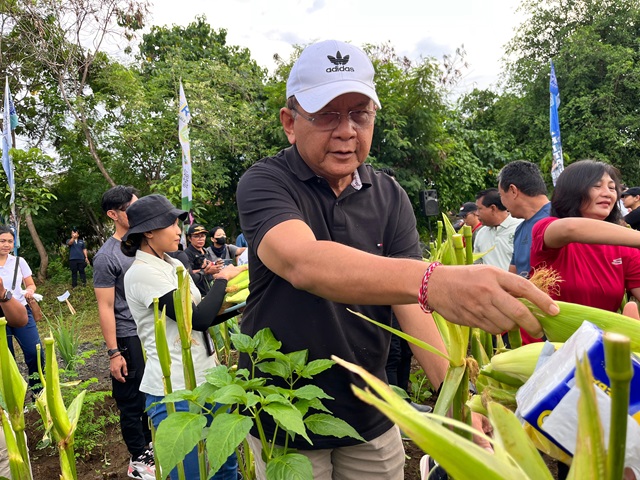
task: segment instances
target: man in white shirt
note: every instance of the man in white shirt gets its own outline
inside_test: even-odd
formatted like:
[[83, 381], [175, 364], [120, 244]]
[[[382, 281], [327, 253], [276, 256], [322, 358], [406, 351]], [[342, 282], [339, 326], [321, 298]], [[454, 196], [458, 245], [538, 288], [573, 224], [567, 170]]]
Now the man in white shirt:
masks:
[[478, 231], [474, 244], [474, 253], [482, 253], [487, 252], [477, 263], [492, 265], [508, 271], [513, 254], [515, 229], [523, 220], [513, 218], [502, 204], [499, 193], [496, 187], [479, 192], [476, 196], [477, 213], [484, 227]]

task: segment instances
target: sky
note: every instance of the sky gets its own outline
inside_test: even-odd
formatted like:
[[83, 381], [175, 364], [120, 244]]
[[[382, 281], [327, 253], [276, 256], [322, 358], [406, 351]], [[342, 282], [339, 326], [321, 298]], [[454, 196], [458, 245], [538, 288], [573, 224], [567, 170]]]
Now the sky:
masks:
[[469, 66], [459, 88], [467, 92], [475, 87], [486, 88], [497, 84], [502, 67], [501, 62], [505, 46], [523, 18], [517, 10], [520, 0], [269, 0], [150, 0], [151, 25], [186, 25], [203, 13], [214, 29], [227, 29], [227, 43], [248, 48], [258, 64], [272, 71], [274, 67], [273, 55], [277, 53], [287, 60], [295, 44], [303, 45], [322, 40], [335, 39], [350, 42], [360, 46], [366, 43], [379, 44], [387, 41], [401, 54], [413, 59], [430, 56], [441, 60], [444, 54], [453, 55], [458, 47], [464, 46]]

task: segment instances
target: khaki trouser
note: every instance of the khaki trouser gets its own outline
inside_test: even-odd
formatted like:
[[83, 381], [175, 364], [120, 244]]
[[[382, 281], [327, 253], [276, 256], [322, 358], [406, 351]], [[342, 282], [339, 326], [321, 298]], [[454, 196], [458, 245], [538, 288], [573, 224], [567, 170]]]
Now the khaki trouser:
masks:
[[[297, 452], [308, 457], [313, 465], [313, 480], [403, 480], [405, 457], [399, 427], [393, 426], [390, 430], [369, 442], [348, 447], [341, 447], [333, 449], [309, 450], [301, 450]], [[266, 479], [265, 464], [261, 459], [261, 445], [259, 439], [249, 435], [247, 439], [255, 460], [256, 475], [258, 480]]]

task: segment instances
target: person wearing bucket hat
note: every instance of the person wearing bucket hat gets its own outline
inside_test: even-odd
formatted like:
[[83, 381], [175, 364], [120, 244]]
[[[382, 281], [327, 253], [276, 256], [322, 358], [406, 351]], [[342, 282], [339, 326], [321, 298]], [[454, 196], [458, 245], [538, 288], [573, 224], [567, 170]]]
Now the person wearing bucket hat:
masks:
[[[168, 345], [180, 344], [172, 293], [178, 288], [178, 276], [177, 267], [183, 264], [167, 254], [178, 249], [181, 233], [178, 221], [187, 218], [187, 213], [174, 207], [164, 196], [155, 194], [142, 197], [126, 209], [130, 229], [122, 238], [121, 250], [126, 256], [134, 256], [135, 260], [125, 275], [124, 281], [127, 304], [136, 323], [138, 334], [148, 357], [140, 388], [146, 395], [147, 414], [156, 428], [167, 417], [166, 404], [157, 404], [165, 395], [161, 368], [155, 341], [153, 298], [159, 298], [159, 307], [166, 310], [166, 334]], [[226, 320], [229, 316], [217, 316], [223, 302], [227, 281], [242, 271], [241, 267], [229, 266], [214, 276], [215, 280], [211, 291], [203, 298], [186, 270], [181, 271], [189, 281], [193, 305], [192, 326], [194, 339], [201, 335], [191, 348], [197, 384], [205, 382], [205, 372], [218, 364], [207, 329], [211, 326]], [[186, 388], [183, 372], [182, 356], [179, 348], [170, 348], [171, 362], [171, 380], [174, 391]], [[234, 453], [212, 478], [219, 480], [237, 480], [237, 460]], [[186, 478], [200, 478], [196, 448], [184, 460]], [[189, 404], [185, 401], [175, 403], [176, 411], [189, 411]], [[172, 480], [178, 479], [178, 475], [175, 469], [169, 474]]]
[[[376, 113], [382, 106], [375, 89], [373, 65], [365, 53], [354, 45], [330, 39], [307, 47], [294, 64], [287, 82], [286, 106], [280, 109], [280, 122], [291, 146], [252, 165], [238, 182], [237, 201], [241, 227], [248, 242], [251, 289], [241, 326], [242, 332], [251, 336], [268, 326], [287, 352], [308, 349], [310, 359], [328, 358], [333, 354], [360, 366], [382, 379], [391, 335], [378, 327], [354, 320], [346, 305], [390, 326], [392, 308], [404, 332], [420, 338], [445, 352], [445, 347], [429, 312], [436, 310], [446, 318], [498, 333], [520, 324], [533, 333], [542, 333], [538, 322], [513, 295], [527, 298], [547, 313], [558, 312], [551, 299], [526, 280], [491, 266], [445, 266], [423, 262], [413, 208], [406, 193], [392, 178], [365, 164], [372, 144]], [[333, 368], [314, 378], [313, 383], [335, 399], [324, 403], [334, 416], [353, 426], [363, 439], [328, 437], [308, 431], [313, 446], [300, 436], [290, 439], [266, 416], [260, 419], [268, 438], [277, 430], [276, 443], [296, 448], [311, 460], [315, 472], [332, 472], [335, 478], [403, 479], [404, 454], [399, 429], [378, 411], [357, 399], [350, 388], [355, 379], [346, 370]], [[416, 350], [415, 354], [436, 389], [444, 379], [449, 364], [438, 356]], [[247, 439], [254, 453], [258, 478], [264, 478], [265, 468], [255, 430]], [[251, 366], [247, 355], [240, 355], [240, 369]]]
[[204, 226], [195, 223], [189, 226], [187, 233], [187, 239], [190, 245], [185, 249], [185, 253], [189, 261], [190, 272], [195, 283], [202, 295], [206, 295], [209, 291], [213, 282], [213, 275], [219, 273], [222, 268], [222, 261], [218, 262], [217, 259], [205, 245], [208, 232]]

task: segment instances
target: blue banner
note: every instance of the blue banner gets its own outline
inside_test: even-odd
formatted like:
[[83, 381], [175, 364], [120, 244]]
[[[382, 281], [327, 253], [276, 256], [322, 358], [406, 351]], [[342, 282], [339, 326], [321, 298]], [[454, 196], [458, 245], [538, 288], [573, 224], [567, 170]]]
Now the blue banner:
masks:
[[551, 60], [550, 85], [550, 131], [552, 143], [552, 162], [551, 173], [553, 184], [555, 187], [557, 179], [562, 172], [564, 168], [562, 148], [559, 123], [558, 108], [560, 101], [559, 90], [553, 62]]
[[12, 160], [9, 154], [9, 150], [13, 147], [12, 135], [11, 134], [13, 123], [17, 124], [17, 119], [11, 98], [9, 88], [8, 77], [6, 81], [4, 98], [3, 119], [2, 146], [2, 164], [7, 178], [11, 193], [10, 205], [13, 205], [15, 200], [15, 189], [14, 172]]

